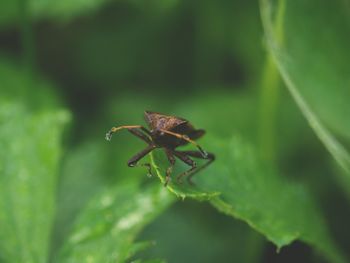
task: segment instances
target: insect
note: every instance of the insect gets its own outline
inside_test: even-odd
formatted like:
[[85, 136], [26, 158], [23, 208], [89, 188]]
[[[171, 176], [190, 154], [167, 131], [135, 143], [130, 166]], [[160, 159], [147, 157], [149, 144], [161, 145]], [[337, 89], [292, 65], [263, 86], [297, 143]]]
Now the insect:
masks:
[[[206, 133], [203, 129], [195, 129], [191, 123], [187, 120], [176, 116], [170, 116], [155, 112], [145, 111], [144, 116], [150, 130], [140, 125], [132, 125], [113, 127], [107, 132], [106, 137], [107, 140], [111, 140], [112, 134], [123, 129], [127, 129], [132, 134], [139, 138], [148, 144], [146, 148], [135, 155], [128, 162], [128, 167], [133, 167], [145, 156], [153, 150], [157, 148], [163, 148], [170, 164], [166, 171], [165, 186], [167, 185], [170, 180], [171, 174], [177, 158], [186, 164], [190, 166], [190, 168], [177, 176], [177, 182], [181, 184], [183, 179], [186, 175], [188, 182], [192, 184], [191, 178], [195, 173], [209, 165], [209, 164], [215, 160], [214, 154], [205, 151], [194, 141], [201, 137]], [[185, 145], [190, 143], [198, 149], [195, 151], [177, 151], [177, 147]], [[209, 160], [201, 166], [197, 166], [196, 162], [191, 157]], [[148, 167], [149, 173], [151, 173], [151, 167], [148, 163], [143, 165]]]

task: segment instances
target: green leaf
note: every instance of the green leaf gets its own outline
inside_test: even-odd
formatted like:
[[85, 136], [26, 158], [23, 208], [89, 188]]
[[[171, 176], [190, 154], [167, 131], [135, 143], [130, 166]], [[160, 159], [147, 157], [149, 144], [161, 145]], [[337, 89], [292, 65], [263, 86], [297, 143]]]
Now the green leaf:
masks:
[[52, 247], [53, 253], [57, 253], [57, 251], [71, 230], [74, 221], [79, 213], [90, 199], [93, 196], [107, 185], [107, 180], [103, 175], [107, 174], [106, 170], [108, 153], [107, 149], [103, 147], [103, 137], [98, 140], [89, 139], [68, 150], [64, 157], [61, 171], [60, 183], [58, 188], [57, 203], [57, 213], [53, 237], [54, 242]]
[[350, 26], [349, 6], [346, 1], [305, 1], [301, 0], [291, 1], [261, 0], [261, 11], [267, 43], [267, 47], [275, 62], [291, 94], [314, 131], [342, 168], [350, 175], [350, 155], [347, 149], [337, 140], [336, 134], [350, 140], [350, 122], [348, 121], [350, 113], [350, 105], [348, 101], [350, 94], [350, 77], [348, 63], [350, 56], [348, 49]]
[[141, 188], [138, 184], [130, 182], [125, 182], [108, 188], [99, 193], [88, 205], [80, 215], [75, 223], [73, 230], [61, 253], [59, 262], [123, 262], [133, 254], [135, 250], [133, 242], [136, 236], [142, 228], [167, 207], [171, 204], [174, 199], [163, 187], [158, 184], [154, 184], [150, 186]]
[[[257, 151], [236, 137], [225, 142], [209, 137], [203, 145], [217, 155], [217, 160], [210, 166], [203, 170], [194, 177], [196, 184], [195, 189], [203, 189], [204, 193], [209, 192], [220, 192], [219, 196], [211, 199], [211, 203], [220, 211], [246, 222], [253, 228], [264, 235], [280, 248], [298, 239], [305, 242], [323, 253], [330, 262], [346, 262], [329, 235], [326, 224], [313, 199], [307, 189], [296, 183], [285, 180], [273, 169], [267, 166], [257, 158]], [[187, 196], [202, 200], [202, 195], [193, 193], [187, 185], [177, 185], [173, 179], [169, 184], [168, 189], [180, 196]], [[155, 166], [158, 176], [164, 180], [164, 170], [169, 164], [156, 156], [154, 158]]]
[[200, 262], [204, 263], [221, 262], [226, 262], [229, 257], [231, 262], [257, 263], [261, 261], [263, 249], [266, 244], [262, 236], [241, 221], [235, 220], [215, 210], [209, 203], [199, 202], [187, 199], [185, 202], [178, 202], [169, 209], [143, 230], [138, 238], [141, 240], [154, 240], [156, 244], [140, 254], [145, 258], [160, 257], [172, 262]]
[[55, 209], [55, 195], [57, 170], [61, 152], [61, 138], [64, 125], [69, 118], [69, 114], [62, 110], [43, 112], [31, 112], [21, 104], [2, 101], [0, 105], [0, 221], [1, 228], [0, 237], [1, 262], [46, 262], [51, 230]]
[[[135, 241], [132, 246], [129, 250], [129, 258], [134, 256], [138, 253], [150, 248], [155, 245], [155, 242], [151, 241], [143, 241], [139, 242]], [[137, 259], [140, 260], [142, 259]]]

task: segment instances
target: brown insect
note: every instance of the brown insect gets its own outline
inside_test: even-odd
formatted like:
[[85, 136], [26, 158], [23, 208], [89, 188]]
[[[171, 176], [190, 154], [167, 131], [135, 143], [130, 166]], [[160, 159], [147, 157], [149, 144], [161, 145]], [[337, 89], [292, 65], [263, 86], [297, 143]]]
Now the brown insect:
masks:
[[[144, 113], [145, 119], [150, 129], [150, 130], [140, 125], [134, 125], [114, 127], [106, 134], [106, 139], [111, 141], [112, 134], [120, 130], [125, 129], [148, 144], [146, 148], [131, 158], [128, 162], [128, 167], [133, 167], [145, 156], [153, 150], [157, 148], [163, 148], [170, 163], [170, 165], [166, 171], [165, 187], [168, 183], [175, 163], [175, 157], [190, 166], [191, 168], [177, 176], [177, 182], [182, 183], [183, 176], [187, 176], [188, 182], [192, 184], [191, 178], [194, 174], [208, 165], [215, 160], [214, 154], [205, 151], [194, 141], [203, 136], [206, 132], [202, 129], [195, 129], [188, 120], [174, 116], [170, 116], [155, 112], [145, 111]], [[190, 143], [199, 149], [196, 151], [179, 151], [175, 149], [178, 147], [188, 144]], [[192, 160], [191, 157], [209, 160], [203, 165], [198, 167], [195, 161]], [[148, 167], [149, 172], [151, 173], [151, 168], [150, 164], [142, 164]]]

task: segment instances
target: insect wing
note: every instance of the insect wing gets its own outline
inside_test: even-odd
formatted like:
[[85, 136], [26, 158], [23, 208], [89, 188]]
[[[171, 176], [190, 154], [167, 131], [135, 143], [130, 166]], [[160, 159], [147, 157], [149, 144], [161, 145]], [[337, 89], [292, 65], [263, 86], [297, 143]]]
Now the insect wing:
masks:
[[171, 130], [180, 125], [188, 122], [187, 120], [174, 116], [170, 116], [155, 112], [145, 111], [145, 119], [151, 129], [158, 129]]

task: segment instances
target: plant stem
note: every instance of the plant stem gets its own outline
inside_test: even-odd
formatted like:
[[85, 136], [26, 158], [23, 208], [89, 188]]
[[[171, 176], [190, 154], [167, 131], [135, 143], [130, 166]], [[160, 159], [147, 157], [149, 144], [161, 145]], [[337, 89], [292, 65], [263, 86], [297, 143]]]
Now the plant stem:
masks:
[[262, 81], [260, 103], [259, 136], [260, 153], [263, 158], [270, 161], [275, 161], [276, 147], [275, 143], [276, 133], [276, 129], [275, 125], [278, 106], [280, 78], [276, 67], [270, 55], [268, 55], [266, 59]]
[[30, 9], [28, 0], [18, 0], [19, 15], [20, 21], [21, 36], [22, 56], [23, 64], [29, 75], [33, 76], [35, 71], [36, 66], [35, 59], [35, 44], [32, 24], [31, 21]]
[[[264, 66], [261, 84], [260, 106], [259, 127], [259, 137], [260, 155], [266, 160], [272, 162], [276, 160], [276, 116], [278, 111], [279, 103], [278, 105], [279, 100], [280, 78], [278, 70], [271, 55], [272, 54], [267, 54], [266, 61]], [[283, 42], [283, 22], [285, 6], [285, 0], [280, 0], [275, 21], [275, 32], [279, 41]]]

